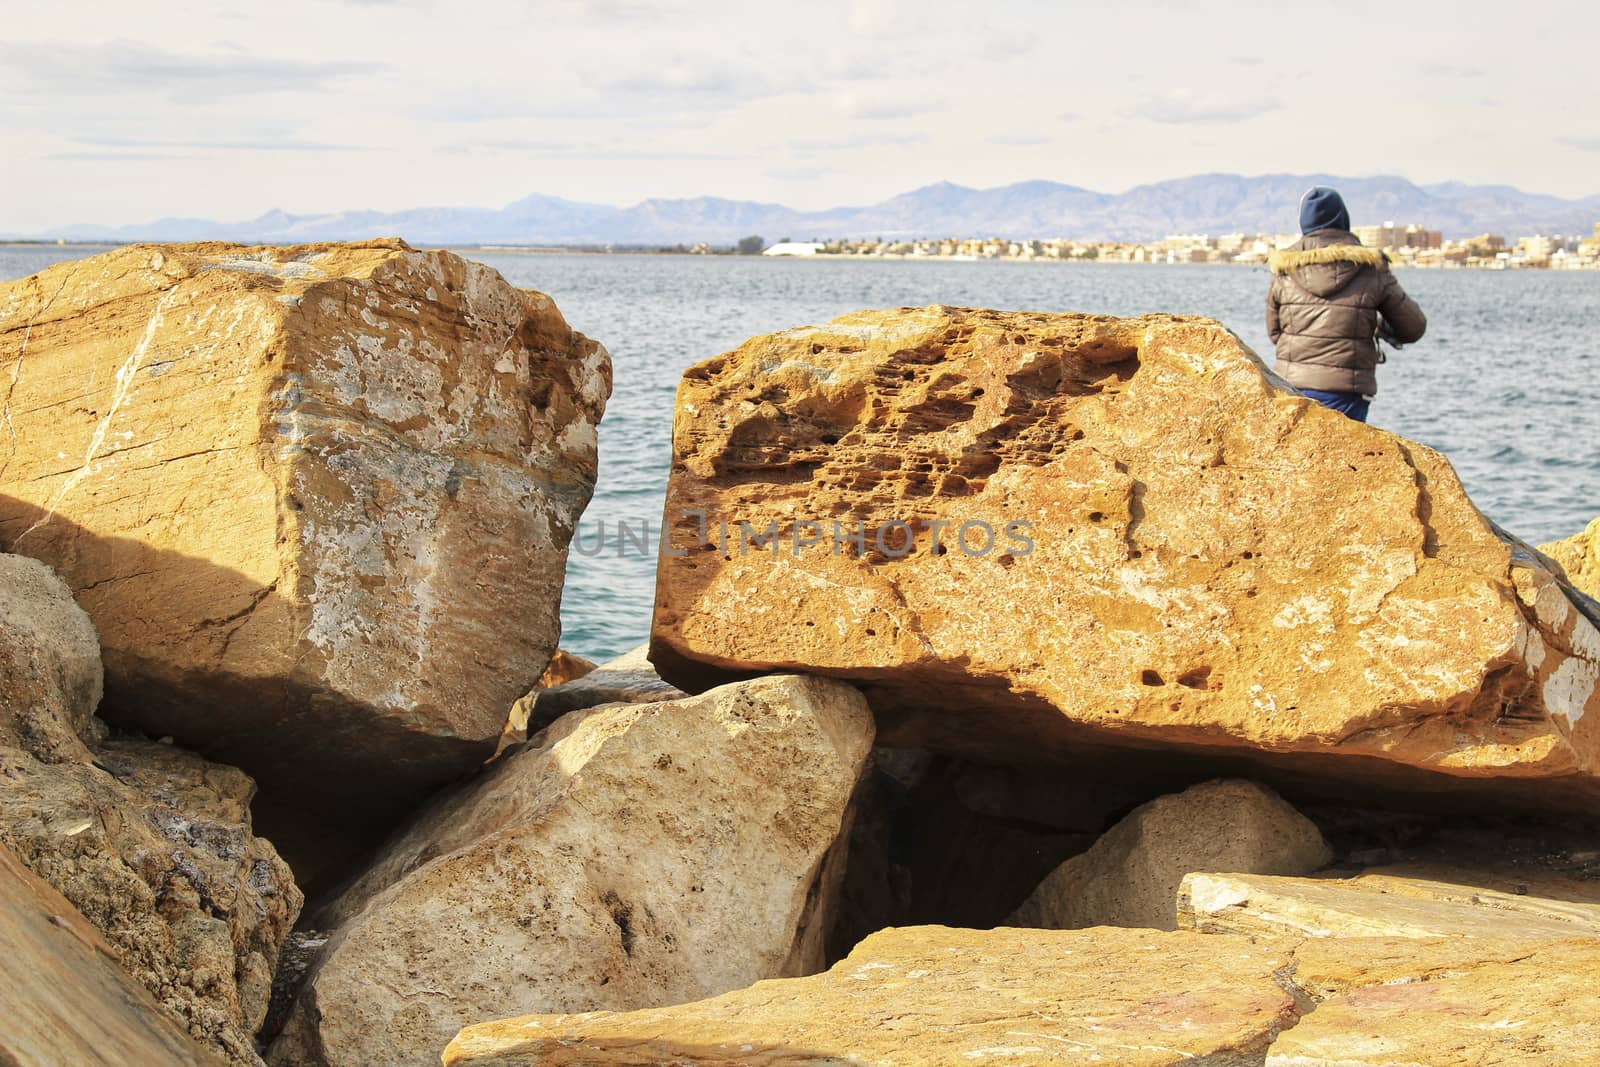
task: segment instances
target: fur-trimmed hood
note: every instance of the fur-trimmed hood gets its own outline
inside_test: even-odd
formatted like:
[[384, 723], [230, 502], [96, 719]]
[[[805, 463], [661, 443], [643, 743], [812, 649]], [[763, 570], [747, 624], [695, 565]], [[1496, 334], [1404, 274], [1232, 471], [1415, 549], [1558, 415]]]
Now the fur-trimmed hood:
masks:
[[1318, 247], [1276, 249], [1269, 254], [1268, 263], [1274, 273], [1283, 274], [1300, 267], [1338, 263], [1348, 263], [1358, 267], [1367, 266], [1382, 268], [1388, 263], [1387, 258], [1382, 251], [1357, 244], [1331, 244]]

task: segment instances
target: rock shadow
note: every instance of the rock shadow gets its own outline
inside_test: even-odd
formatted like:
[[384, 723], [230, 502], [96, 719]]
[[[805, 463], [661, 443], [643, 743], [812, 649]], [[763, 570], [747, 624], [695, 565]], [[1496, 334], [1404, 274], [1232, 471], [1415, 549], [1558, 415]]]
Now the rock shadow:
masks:
[[[236, 626], [241, 613], [228, 606], [242, 603], [265, 618], [294, 618], [283, 592], [229, 568], [134, 539], [100, 535], [58, 514], [47, 516], [37, 505], [0, 494], [0, 549], [32, 556], [56, 568], [97, 624], [107, 682], [99, 714], [112, 726], [156, 739], [166, 738], [211, 760], [237, 767], [254, 777], [258, 788], [252, 807], [256, 834], [267, 837], [290, 864], [308, 897], [348, 876], [419, 803], [435, 789], [474, 770], [493, 752], [495, 739], [473, 740], [412, 729], [399, 711], [385, 713], [310, 681], [290, 662], [250, 654], [248, 633]], [[121, 636], [140, 632], [142, 609], [158, 615], [164, 606], [140, 603], [139, 580], [160, 575], [149, 589], [179, 589], [187, 602], [216, 589], [219, 609], [174, 633], [172, 611], [163, 620], [168, 658], [131, 649]], [[183, 656], [185, 648], [221, 644], [258, 670], [251, 673], [184, 669], [183, 661], [205, 661], [205, 656]]]

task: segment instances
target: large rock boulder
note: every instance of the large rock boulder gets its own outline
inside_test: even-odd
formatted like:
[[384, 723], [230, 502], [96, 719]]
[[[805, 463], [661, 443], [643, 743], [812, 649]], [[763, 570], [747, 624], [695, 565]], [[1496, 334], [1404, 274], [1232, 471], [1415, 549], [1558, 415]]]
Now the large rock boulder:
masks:
[[959, 750], [996, 759], [1058, 759], [1104, 746], [1230, 755], [1260, 774], [1333, 788], [1463, 789], [1473, 781], [1502, 800], [1591, 808], [1600, 793], [1600, 635], [1533, 554], [1513, 548], [1470, 503], [1449, 464], [1435, 452], [1333, 412], [1280, 387], [1251, 352], [1216, 321], [1160, 316], [1133, 319], [934, 308], [850, 314], [829, 324], [763, 336], [686, 371], [678, 395], [651, 656], [665, 679], [691, 691], [742, 672], [803, 669], [861, 682], [878, 716], [883, 743]]
[[0, 983], [5, 991], [5, 1011], [0, 1020], [0, 1062], [18, 1067], [70, 1067], [81, 1064], [158, 1064], [173, 1067], [219, 1067], [224, 1062], [195, 1042], [164, 1014], [153, 998], [116, 964], [117, 951], [61, 895], [22, 866], [4, 847], [0, 847]]
[[1564, 539], [1539, 546], [1539, 550], [1551, 557], [1561, 564], [1573, 585], [1589, 596], [1600, 599], [1600, 517], [1596, 517], [1581, 531]]
[[313, 819], [326, 828], [361, 819], [477, 765], [493, 751], [512, 702], [535, 682], [555, 648], [567, 543], [596, 477], [596, 427], [611, 386], [605, 349], [570, 329], [548, 297], [515, 289], [488, 267], [394, 241], [259, 249], [217, 244], [129, 247], [0, 285], [0, 380], [7, 381], [7, 424], [0, 438], [0, 546], [46, 560], [65, 577], [99, 628], [107, 673], [107, 717], [186, 744], [255, 774], [275, 830]]
[[163, 744], [112, 740], [95, 747], [92, 761], [45, 764], [18, 750], [0, 747], [0, 842], [61, 893], [116, 946], [121, 963], [191, 1035], [215, 1047], [237, 1064], [259, 1064], [252, 1040], [267, 1014], [275, 966], [282, 946], [299, 913], [303, 898], [271, 843], [252, 834], [249, 806], [253, 785], [244, 773]]
[[1327, 864], [1333, 855], [1316, 826], [1270, 790], [1252, 782], [1221, 780], [1196, 785], [1182, 793], [1161, 797], [1138, 808], [1098, 840], [1087, 852], [1069, 859], [1049, 875], [1007, 921], [1013, 926], [1063, 929], [1104, 925], [1172, 930], [1178, 928], [1178, 894], [1185, 876], [1196, 871], [1231, 871], [1297, 875], [1309, 873]]
[[1502, 889], [1485, 885], [1481, 871], [1426, 867], [1391, 871], [1376, 869], [1341, 878], [1312, 878], [1243, 874], [1194, 873], [1185, 877], [1178, 891], [1179, 926], [1207, 933], [1234, 933], [1256, 936], [1445, 938], [1449, 937], [1516, 938], [1522, 940], [1600, 938], [1600, 884], [1577, 882], [1531, 889], [1526, 882]]
[[872, 742], [872, 718], [860, 693], [836, 681], [792, 676], [757, 679], [674, 702], [607, 706], [566, 716], [532, 741], [503, 755], [480, 779], [432, 803], [321, 920], [337, 927], [269, 1057], [281, 1065], [436, 1064], [446, 1042], [468, 1022], [515, 1012], [636, 1008], [696, 999], [773, 977], [819, 970], [838, 871], [829, 861]]
[[270, 843], [252, 836], [249, 806], [254, 786], [244, 774], [166, 745], [128, 740], [105, 741], [105, 728], [94, 715], [100, 691], [100, 671], [93, 627], [62, 581], [36, 560], [0, 554], [0, 843], [58, 891], [114, 945], [121, 963], [189, 1033], [242, 1064], [259, 1063], [251, 1039], [264, 1018], [278, 952], [299, 911], [302, 896]]

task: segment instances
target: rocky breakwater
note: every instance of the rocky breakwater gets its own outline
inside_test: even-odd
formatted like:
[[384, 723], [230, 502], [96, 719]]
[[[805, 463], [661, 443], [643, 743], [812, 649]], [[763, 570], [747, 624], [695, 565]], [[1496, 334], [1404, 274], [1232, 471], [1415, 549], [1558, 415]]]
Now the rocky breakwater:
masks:
[[548, 297], [512, 288], [495, 271], [448, 254], [386, 242], [265, 249], [218, 245], [129, 247], [0, 286], [0, 546], [47, 561], [64, 576], [96, 624], [105, 653], [107, 718], [246, 768], [261, 784], [259, 819], [304, 875], [392, 816], [409, 799], [474, 767], [493, 752], [513, 701], [535, 683], [555, 649], [566, 546], [596, 477], [596, 427], [610, 390], [610, 363], [602, 346], [571, 330]]
[[[20, 926], [1, 936], [7, 1009], [0, 1013], [0, 1060], [25, 1064], [79, 1062], [209, 1062], [218, 1054], [238, 1064], [260, 1064], [251, 1039], [264, 1018], [279, 952], [301, 908], [301, 894], [271, 844], [253, 835], [248, 807], [254, 787], [245, 774], [167, 745], [110, 737], [95, 712], [101, 692], [101, 666], [94, 628], [60, 579], [37, 560], [0, 553], [0, 856], [12, 856], [53, 889], [43, 896], [20, 888], [10, 872], [4, 894]], [[184, 1055], [150, 1053], [146, 1043], [169, 1032], [210, 1046], [210, 1056], [183, 1038]], [[47, 920], [61, 931], [47, 938], [25, 932]], [[135, 980], [147, 992], [136, 999], [121, 991]], [[28, 919], [33, 899], [46, 912]], [[127, 976], [107, 977], [119, 965]]]
[[1160, 316], [1133, 319], [934, 308], [850, 314], [829, 324], [762, 336], [687, 371], [678, 395], [651, 656], [665, 680], [690, 690], [752, 672], [801, 669], [860, 682], [874, 708], [884, 743], [949, 749], [1005, 760], [1065, 760], [1111, 749], [1177, 752], [1208, 764], [1347, 795], [1352, 782], [1399, 791], [1484, 788], [1500, 799], [1591, 811], [1600, 793], [1600, 639], [1593, 620], [1534, 554], [1505, 541], [1468, 500], [1449, 464], [1433, 451], [1327, 410], [1280, 386], [1235, 336], [1213, 320]]

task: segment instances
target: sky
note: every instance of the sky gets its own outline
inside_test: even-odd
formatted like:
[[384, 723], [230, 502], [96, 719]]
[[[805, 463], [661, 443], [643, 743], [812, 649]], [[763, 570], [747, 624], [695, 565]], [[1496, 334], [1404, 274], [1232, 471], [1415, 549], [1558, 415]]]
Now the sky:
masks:
[[1458, 179], [1573, 197], [1600, 193], [1600, 99], [1591, 74], [1600, 51], [1600, 5], [1573, 2], [1255, 3], [812, 0], [799, 4], [594, 0], [308, 0], [99, 3], [0, 1], [0, 233], [29, 234], [66, 224], [127, 224], [174, 216], [238, 221], [275, 209], [298, 213], [439, 206], [497, 208], [532, 192], [612, 205], [699, 195], [777, 202], [803, 210], [872, 203], [942, 179], [980, 188], [1042, 178], [1109, 192], [1201, 172], [1397, 174], [1421, 183]]

